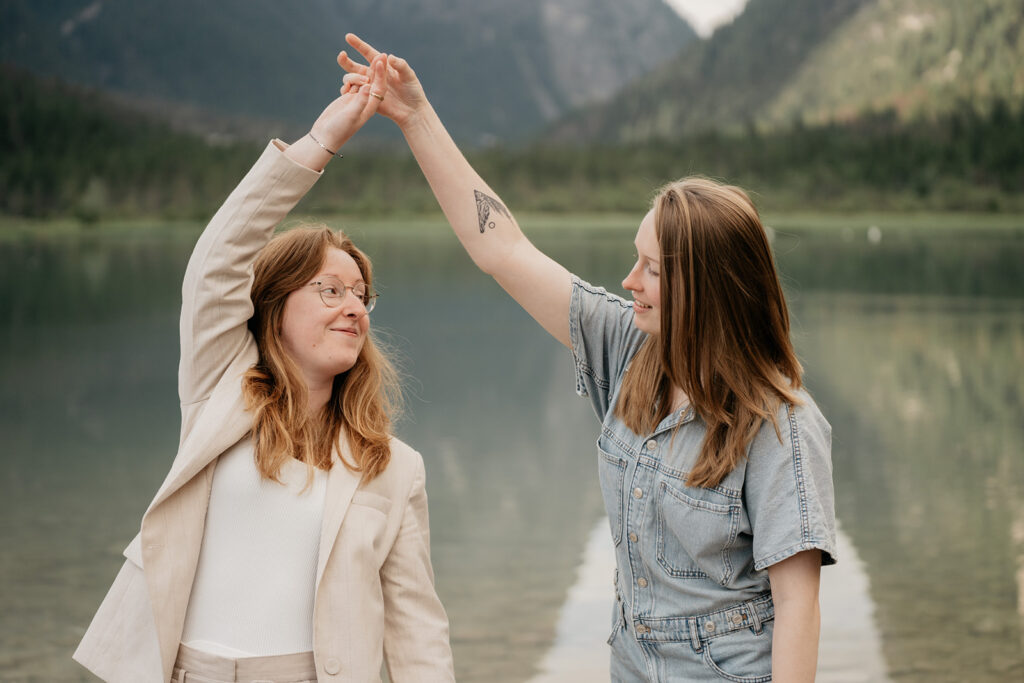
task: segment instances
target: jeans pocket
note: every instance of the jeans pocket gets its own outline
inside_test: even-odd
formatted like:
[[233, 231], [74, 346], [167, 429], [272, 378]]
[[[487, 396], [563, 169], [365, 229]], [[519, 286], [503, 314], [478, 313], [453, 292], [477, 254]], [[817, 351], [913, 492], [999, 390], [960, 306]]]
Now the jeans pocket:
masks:
[[613, 610], [611, 622], [611, 632], [606, 642], [611, 647], [619, 634], [625, 627], [625, 623], [623, 611], [623, 606], [621, 597], [616, 589], [615, 601], [613, 605]]
[[771, 665], [771, 651], [773, 627], [773, 621], [767, 621], [762, 624], [762, 631], [756, 634], [752, 628], [734, 631], [706, 640], [703, 649], [703, 662], [719, 678], [737, 683], [763, 683], [772, 680]]
[[627, 462], [625, 458], [605, 451], [599, 447], [599, 477], [602, 494], [608, 514], [612, 540], [617, 547], [620, 543], [622, 534], [623, 504], [623, 485]]

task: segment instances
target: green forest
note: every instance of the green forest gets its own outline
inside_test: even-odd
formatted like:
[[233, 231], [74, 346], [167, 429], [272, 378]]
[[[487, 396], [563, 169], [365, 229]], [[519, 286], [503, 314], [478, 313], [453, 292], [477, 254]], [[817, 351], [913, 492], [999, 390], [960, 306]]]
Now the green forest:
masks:
[[[910, 211], [933, 210], [1012, 212], [1024, 210], [1024, 109], [999, 102], [982, 112], [965, 100], [951, 112], [940, 117], [906, 122], [893, 112], [870, 113], [850, 123], [813, 126], [796, 124], [767, 133], [752, 125], [735, 133], [697, 132], [682, 139], [608, 145], [543, 144], [470, 150], [470, 161], [513, 210], [545, 212], [641, 211], [660, 184], [685, 175], [702, 174], [741, 185], [752, 193], [761, 210]], [[0, 127], [0, 215], [35, 219], [74, 218], [83, 222], [136, 217], [201, 220], [212, 214], [259, 154], [264, 142], [210, 142], [138, 113], [100, 94], [4, 67], [0, 72], [0, 107], [7, 115]], [[436, 204], [411, 155], [404, 148], [354, 148], [343, 160], [335, 161], [305, 201], [306, 211], [371, 215], [405, 215], [437, 212]]]

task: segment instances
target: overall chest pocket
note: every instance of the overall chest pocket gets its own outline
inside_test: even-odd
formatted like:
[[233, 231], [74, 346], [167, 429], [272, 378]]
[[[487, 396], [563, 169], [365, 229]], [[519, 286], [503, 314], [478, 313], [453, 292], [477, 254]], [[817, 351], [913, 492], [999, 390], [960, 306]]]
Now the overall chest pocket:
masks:
[[627, 462], [624, 456], [618, 455], [604, 451], [599, 442], [598, 447], [599, 460], [598, 467], [601, 490], [609, 520], [612, 538], [615, 546], [619, 546], [622, 536], [623, 504], [623, 488]]
[[723, 585], [728, 585], [734, 572], [729, 551], [736, 540], [740, 525], [741, 507], [739, 502], [721, 502], [699, 499], [674, 486], [662, 481], [657, 489], [657, 562], [669, 576], [682, 579], [707, 578]]

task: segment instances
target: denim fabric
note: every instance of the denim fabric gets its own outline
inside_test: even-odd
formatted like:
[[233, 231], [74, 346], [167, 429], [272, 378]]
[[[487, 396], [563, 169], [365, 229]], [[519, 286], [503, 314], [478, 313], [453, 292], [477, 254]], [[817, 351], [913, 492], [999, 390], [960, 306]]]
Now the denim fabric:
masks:
[[616, 601], [612, 621], [612, 679], [661, 681], [720, 680], [755, 682], [771, 680], [771, 634], [774, 614], [766, 568], [803, 550], [820, 549], [824, 565], [835, 563], [835, 524], [830, 452], [831, 428], [807, 393], [800, 391], [801, 405], [782, 407], [778, 415], [779, 434], [771, 423], [765, 423], [751, 444], [745, 462], [713, 488], [687, 487], [684, 478], [695, 464], [705, 432], [705, 423], [688, 408], [668, 415], [650, 434], [635, 434], [613, 413], [625, 369], [648, 335], [634, 327], [632, 306], [621, 298], [574, 278], [570, 312], [570, 335], [575, 365], [577, 394], [588, 397], [603, 426], [597, 442], [599, 477], [616, 555]]

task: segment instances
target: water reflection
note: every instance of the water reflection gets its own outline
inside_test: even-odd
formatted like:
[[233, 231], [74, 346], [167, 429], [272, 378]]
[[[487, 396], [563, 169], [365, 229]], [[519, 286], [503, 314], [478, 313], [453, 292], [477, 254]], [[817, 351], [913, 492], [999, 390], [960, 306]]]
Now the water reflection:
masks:
[[1024, 564], [1020, 531], [1024, 492], [1024, 312], [1018, 301], [1007, 302], [825, 295], [804, 297], [796, 313], [803, 325], [799, 346], [811, 370], [810, 382], [834, 427], [834, 456], [838, 515], [867, 565], [890, 674], [897, 680], [946, 681], [1006, 681], [1023, 675], [1020, 567]]
[[575, 566], [589, 530], [602, 509], [593, 468], [593, 426], [588, 404], [574, 399], [572, 368], [568, 351], [542, 333], [526, 315], [446, 241], [399, 250], [369, 239], [367, 243], [387, 290], [375, 322], [394, 331], [418, 388], [399, 433], [424, 454], [428, 471], [433, 552], [439, 592], [451, 617], [453, 647], [459, 681], [521, 681], [527, 678], [553, 638], [558, 611], [575, 576]]
[[609, 632], [610, 613], [614, 603], [614, 588], [608, 577], [613, 573], [615, 566], [614, 548], [608, 532], [609, 519], [605, 515], [597, 522], [588, 535], [587, 545], [582, 555], [575, 582], [569, 591], [561, 610], [555, 640], [539, 664], [539, 673], [527, 683], [581, 683], [608, 680], [610, 675], [609, 651], [603, 646]]
[[882, 640], [870, 594], [870, 577], [855, 545], [839, 523], [837, 531], [837, 551], [840, 561], [822, 572], [820, 588], [821, 623], [818, 666], [816, 683], [890, 683], [882, 648]]
[[168, 465], [168, 448], [176, 443], [178, 430], [175, 391], [177, 309], [186, 247], [163, 240], [159, 243], [123, 245], [80, 241], [0, 246], [0, 431], [3, 435], [0, 482], [0, 582], [3, 586], [0, 625], [0, 678], [7, 680], [90, 680], [68, 657], [117, 569], [121, 549], [134, 533], [143, 510]]
[[[834, 427], [838, 520], [861, 561], [872, 606], [863, 606], [861, 634], [876, 626], [887, 675], [896, 681], [1001, 681], [1021, 678], [1024, 623], [1024, 295], [1020, 268], [1005, 277], [956, 274], [958, 249], [973, 263], [1022, 263], [1023, 247], [1007, 238], [916, 246], [888, 239], [872, 251], [782, 235], [776, 243], [792, 300], [798, 349], [810, 372], [808, 382]], [[68, 657], [120, 563], [120, 553], [168, 466], [178, 432], [175, 380], [180, 279], [193, 235], [131, 242], [107, 239], [0, 244], [0, 429], [4, 435], [0, 465], [0, 567], [0, 679], [88, 680]], [[551, 668], [549, 653], [558, 641], [562, 608], [581, 575], [579, 565], [602, 513], [593, 459], [596, 426], [586, 401], [574, 399], [570, 357], [472, 265], [447, 234], [434, 239], [371, 233], [360, 242], [374, 258], [383, 295], [373, 322], [404, 356], [414, 390], [398, 433], [425, 454], [437, 585], [450, 615], [459, 681], [522, 681]], [[615, 286], [630, 266], [633, 224], [586, 234], [569, 230], [538, 235], [544, 248], [584, 278]], [[822, 658], [837, 681], [861, 671], [823, 647]], [[902, 297], [893, 292], [929, 289], [958, 296]], [[594, 660], [606, 661], [603, 635], [595, 640]], [[933, 259], [932, 267], [913, 260], [914, 253]], [[597, 630], [606, 631], [606, 609]]]

